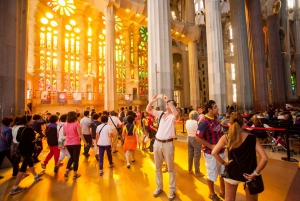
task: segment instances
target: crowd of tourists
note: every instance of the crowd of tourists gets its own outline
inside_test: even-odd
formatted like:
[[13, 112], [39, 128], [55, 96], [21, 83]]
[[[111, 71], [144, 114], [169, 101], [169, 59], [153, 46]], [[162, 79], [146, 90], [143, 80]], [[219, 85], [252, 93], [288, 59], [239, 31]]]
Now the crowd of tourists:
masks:
[[[71, 111], [66, 114], [57, 113], [52, 114], [47, 111], [43, 114], [33, 114], [29, 112], [22, 116], [12, 117], [3, 117], [2, 122], [0, 144], [0, 166], [6, 156], [13, 167], [12, 176], [16, 178], [10, 194], [14, 195], [27, 189], [19, 185], [22, 179], [30, 175], [26, 173], [28, 167], [34, 178], [34, 182], [41, 180], [43, 172], [37, 174], [33, 165], [40, 162], [42, 168], [45, 169], [52, 158], [54, 159], [54, 170], [56, 174], [63, 165], [62, 161], [67, 157], [67, 163], [64, 174], [65, 179], [69, 179], [69, 172], [73, 170], [72, 180], [78, 179], [81, 175], [78, 171], [80, 153], [89, 160], [91, 148], [94, 152], [95, 158], [99, 163], [99, 175], [103, 176], [104, 156], [106, 151], [109, 169], [114, 167], [114, 159], [113, 154], [118, 152], [118, 143], [122, 145], [127, 169], [136, 161], [135, 152], [138, 147], [143, 151], [153, 152], [155, 164], [156, 180], [157, 187], [152, 195], [157, 198], [163, 191], [163, 181], [162, 173], [169, 172], [169, 200], [173, 200], [176, 196], [176, 175], [174, 159], [175, 148], [174, 144], [175, 134], [175, 123], [180, 117], [180, 111], [176, 108], [177, 104], [174, 100], [169, 100], [166, 95], [160, 96], [155, 95], [149, 102], [145, 111], [141, 111], [139, 107], [122, 107], [117, 111], [84, 111], [82, 116], [78, 111]], [[258, 193], [252, 193], [248, 187], [251, 182], [256, 180], [267, 163], [268, 159], [264, 150], [254, 135], [249, 134], [242, 129], [246, 119], [251, 120], [249, 113], [240, 114], [231, 111], [224, 115], [219, 115], [219, 110], [215, 101], [210, 100], [207, 104], [189, 112], [189, 118], [186, 122], [187, 138], [187, 151], [188, 173], [203, 177], [204, 173], [200, 172], [200, 164], [201, 152], [204, 157], [206, 172], [206, 179], [209, 192], [208, 196], [211, 200], [216, 201], [223, 199], [228, 200], [235, 200], [238, 183], [245, 183], [246, 200], [257, 200]], [[47, 141], [48, 154], [42, 162], [38, 157], [44, 148], [43, 141]], [[165, 111], [151, 105], [162, 98], [166, 105]], [[214, 189], [214, 184], [219, 176], [220, 191], [218, 196]], [[221, 124], [230, 124], [228, 132], [225, 136]], [[290, 115], [295, 117], [295, 123], [299, 122], [298, 115], [294, 113]], [[256, 158], [256, 152], [260, 157], [258, 164]], [[279, 120], [280, 113], [276, 116]], [[272, 119], [276, 115], [275, 110]], [[260, 117], [257, 113], [256, 118]], [[20, 167], [21, 158], [22, 162]]]

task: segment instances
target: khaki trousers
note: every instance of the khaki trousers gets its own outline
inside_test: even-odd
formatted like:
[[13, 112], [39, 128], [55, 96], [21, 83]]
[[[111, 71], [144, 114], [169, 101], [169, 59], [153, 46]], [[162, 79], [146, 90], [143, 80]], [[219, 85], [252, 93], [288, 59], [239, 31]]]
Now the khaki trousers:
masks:
[[169, 184], [170, 192], [174, 192], [176, 189], [176, 175], [174, 161], [174, 156], [175, 148], [172, 141], [170, 142], [163, 143], [156, 140], [153, 147], [154, 149], [154, 157], [156, 169], [156, 183], [158, 188], [163, 189], [162, 167], [162, 165], [164, 160], [165, 160], [167, 164], [169, 175]]
[[118, 133], [117, 129], [112, 129], [112, 151], [113, 153], [116, 149], [117, 150], [118, 137]]

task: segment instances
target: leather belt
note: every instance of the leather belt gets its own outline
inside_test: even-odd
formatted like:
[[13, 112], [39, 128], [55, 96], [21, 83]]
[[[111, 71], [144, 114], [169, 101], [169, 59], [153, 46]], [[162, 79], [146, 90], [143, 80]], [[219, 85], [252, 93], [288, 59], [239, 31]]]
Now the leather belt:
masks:
[[157, 141], [164, 143], [173, 141], [173, 138], [165, 140], [162, 140], [155, 138]]

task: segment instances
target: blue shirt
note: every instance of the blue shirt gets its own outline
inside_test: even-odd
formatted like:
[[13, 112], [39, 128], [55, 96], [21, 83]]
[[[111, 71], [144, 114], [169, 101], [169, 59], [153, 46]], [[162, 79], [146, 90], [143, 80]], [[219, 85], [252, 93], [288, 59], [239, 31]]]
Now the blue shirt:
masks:
[[0, 147], [0, 150], [1, 152], [6, 150], [10, 149], [11, 142], [13, 138], [12, 134], [12, 130], [11, 128], [7, 126], [3, 126], [1, 129]]

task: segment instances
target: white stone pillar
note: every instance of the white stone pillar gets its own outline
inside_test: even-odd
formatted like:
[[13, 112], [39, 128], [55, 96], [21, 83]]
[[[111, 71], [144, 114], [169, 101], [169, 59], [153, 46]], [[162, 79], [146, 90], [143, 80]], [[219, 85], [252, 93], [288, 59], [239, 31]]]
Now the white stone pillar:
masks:
[[105, 64], [105, 83], [104, 90], [105, 94], [104, 99], [104, 109], [107, 110], [112, 110], [117, 109], [117, 99], [118, 101], [117, 92], [116, 72], [115, 43], [115, 9], [113, 5], [111, 5], [106, 8], [104, 12], [105, 16], [106, 40]]
[[209, 99], [216, 101], [219, 108], [219, 113], [226, 112], [226, 101], [225, 82], [224, 65], [223, 46], [222, 29], [220, 7], [220, 0], [205, 0], [206, 12], [206, 16], [207, 44], [208, 66], [209, 88]]
[[300, 2], [297, 0], [295, 2], [294, 25], [295, 34], [294, 32], [295, 39], [295, 46], [296, 48], [294, 58], [296, 73], [296, 85], [297, 83], [296, 90], [296, 94], [298, 98], [300, 95]]
[[188, 45], [189, 55], [188, 53], [189, 59], [189, 71], [190, 89], [190, 105], [194, 107], [192, 108], [198, 108], [196, 107], [200, 104], [199, 85], [199, 80], [198, 65], [198, 61], [197, 46], [196, 42], [189, 42]]
[[[163, 93], [167, 95], [169, 99], [173, 99], [174, 95], [174, 77], [172, 63], [171, 35], [170, 10], [170, 0], [152, 0], [148, 2], [148, 32], [149, 34], [148, 59], [149, 97], [150, 101], [155, 94]], [[157, 101], [159, 106], [163, 106], [165, 104], [161, 101]]]

